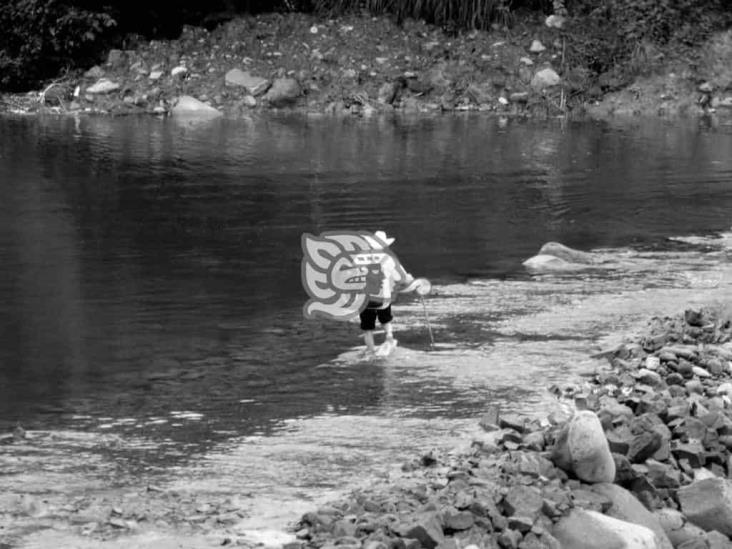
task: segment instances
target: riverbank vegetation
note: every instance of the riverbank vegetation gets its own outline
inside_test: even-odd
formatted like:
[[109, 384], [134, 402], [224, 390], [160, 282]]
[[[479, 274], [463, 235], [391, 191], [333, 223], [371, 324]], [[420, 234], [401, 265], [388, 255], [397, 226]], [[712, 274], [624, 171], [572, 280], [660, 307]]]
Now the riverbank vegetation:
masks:
[[[624, 90], [637, 99], [639, 79], [658, 76], [682, 81], [649, 86], [653, 107], [682, 94], [684, 108], [732, 104], [732, 41], [726, 32], [732, 20], [732, 7], [719, 0], [554, 0], [474, 0], [222, 0], [204, 3], [187, 0], [171, 11], [161, 2], [108, 2], [102, 5], [85, 0], [11, 0], [0, 7], [0, 91], [34, 93], [39, 107], [54, 106], [62, 110], [104, 112], [167, 112], [183, 93], [230, 114], [241, 107], [280, 106], [277, 101], [256, 101], [257, 93], [241, 84], [242, 94], [233, 93], [225, 74], [236, 68], [272, 83], [285, 76], [291, 79], [283, 84], [295, 101], [282, 103], [311, 109], [359, 113], [381, 107], [426, 110], [486, 110], [551, 113], [578, 110]], [[102, 75], [116, 81], [92, 87]], [[176, 68], [175, 79], [159, 79]], [[127, 67], [119, 67], [122, 57], [133, 60]]]

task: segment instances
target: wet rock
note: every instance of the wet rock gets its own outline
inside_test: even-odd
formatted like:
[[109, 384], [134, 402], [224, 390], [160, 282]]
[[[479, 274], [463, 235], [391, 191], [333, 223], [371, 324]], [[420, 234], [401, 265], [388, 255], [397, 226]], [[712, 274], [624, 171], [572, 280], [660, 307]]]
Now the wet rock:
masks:
[[707, 531], [716, 530], [728, 536], [732, 535], [732, 481], [720, 478], [711, 478], [704, 480], [698, 481], [679, 489], [678, 496], [682, 511], [691, 522]]
[[561, 519], [554, 527], [552, 534], [561, 544], [562, 549], [660, 549], [654, 532], [646, 527], [620, 520], [597, 512], [574, 509], [569, 515]]
[[174, 117], [183, 118], [200, 118], [198, 119], [214, 118], [222, 116], [222, 112], [190, 96], [181, 96], [172, 109], [171, 113]]
[[263, 98], [270, 106], [278, 108], [293, 105], [302, 94], [302, 90], [298, 82], [293, 78], [278, 78], [273, 81], [272, 85], [263, 97]]

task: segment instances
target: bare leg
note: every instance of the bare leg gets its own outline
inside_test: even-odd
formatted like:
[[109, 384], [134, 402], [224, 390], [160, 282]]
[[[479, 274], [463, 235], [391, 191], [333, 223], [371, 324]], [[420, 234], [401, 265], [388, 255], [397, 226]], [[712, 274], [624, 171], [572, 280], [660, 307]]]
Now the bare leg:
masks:
[[391, 322], [387, 322], [389, 323], [382, 324], [386, 334], [385, 339], [387, 341], [393, 341], [394, 337], [393, 336], [393, 328]]
[[375, 353], [374, 334], [372, 330], [364, 330], [364, 338], [367, 349], [370, 353]]

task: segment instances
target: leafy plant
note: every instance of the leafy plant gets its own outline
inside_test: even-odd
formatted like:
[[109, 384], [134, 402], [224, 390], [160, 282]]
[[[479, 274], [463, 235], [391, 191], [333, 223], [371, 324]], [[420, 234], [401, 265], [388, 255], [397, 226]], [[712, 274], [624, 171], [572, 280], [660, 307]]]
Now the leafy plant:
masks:
[[116, 25], [116, 21], [107, 12], [90, 10], [59, 0], [11, 0], [0, 5], [0, 28], [4, 29], [0, 36], [0, 88], [15, 90], [28, 88], [57, 73], [61, 67], [83, 65], [100, 55], [112, 28]]

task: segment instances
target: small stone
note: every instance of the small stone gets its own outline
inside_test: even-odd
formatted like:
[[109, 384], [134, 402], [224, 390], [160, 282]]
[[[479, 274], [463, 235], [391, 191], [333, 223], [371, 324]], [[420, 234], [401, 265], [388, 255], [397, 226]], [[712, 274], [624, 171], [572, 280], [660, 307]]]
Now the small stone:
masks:
[[536, 40], [533, 40], [530, 46], [529, 51], [532, 53], [539, 53], [543, 52], [547, 49], [546, 48], [540, 41], [535, 39]]
[[175, 66], [171, 71], [171, 76], [173, 77], [184, 78], [188, 73], [188, 69], [184, 66]]
[[545, 19], [545, 24], [547, 27], [560, 29], [563, 28], [566, 22], [566, 18], [561, 15], [552, 14]]

